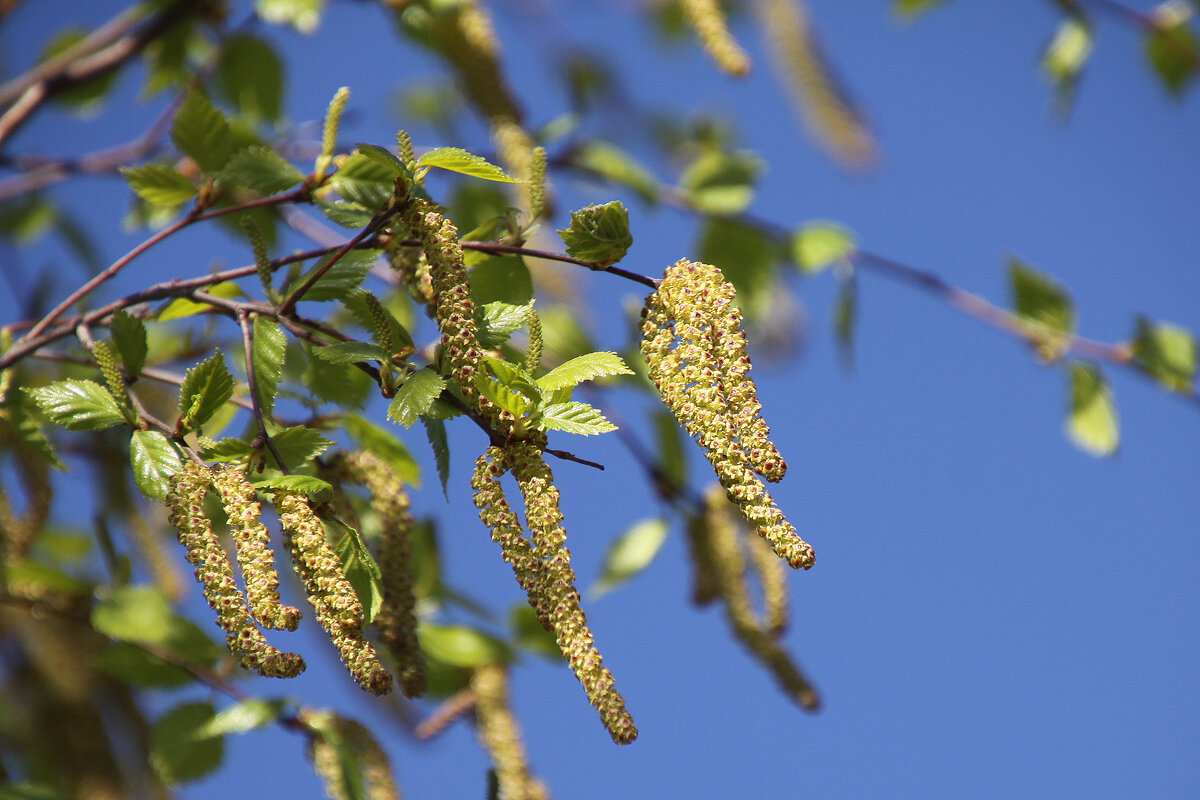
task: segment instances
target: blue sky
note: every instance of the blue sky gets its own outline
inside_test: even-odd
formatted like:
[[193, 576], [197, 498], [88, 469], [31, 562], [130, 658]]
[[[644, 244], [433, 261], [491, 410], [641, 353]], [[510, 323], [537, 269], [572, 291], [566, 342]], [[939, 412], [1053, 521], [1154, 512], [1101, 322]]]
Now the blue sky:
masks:
[[[652, 567], [624, 589], [589, 603], [589, 620], [642, 732], [637, 744], [614, 747], [567, 669], [528, 658], [513, 675], [513, 695], [536, 770], [558, 797], [1054, 797], [1188, 797], [1200, 790], [1200, 689], [1194, 677], [1200, 654], [1196, 465], [1200, 436], [1198, 409], [1127, 371], [1109, 369], [1123, 430], [1119, 456], [1099, 461], [1076, 450], [1061, 434], [1068, 389], [1062, 368], [1038, 364], [1026, 347], [908, 287], [863, 273], [854, 371], [841, 368], [831, 326], [835, 288], [831, 275], [786, 279], [804, 313], [802, 345], [793, 358], [755, 362], [765, 416], [791, 469], [775, 496], [819, 556], [814, 570], [790, 576], [794, 621], [786, 642], [821, 690], [826, 708], [816, 716], [800, 713], [728, 635], [718, 611], [690, 608], [685, 546], [677, 529]], [[716, 109], [735, 122], [739, 145], [757, 151], [769, 164], [752, 212], [783, 226], [823, 217], [852, 227], [864, 248], [929, 271], [1002, 305], [1008, 302], [1006, 259], [1012, 253], [1055, 276], [1072, 291], [1083, 335], [1113, 342], [1129, 336], [1137, 313], [1199, 330], [1200, 162], [1194, 155], [1200, 112], [1195, 96], [1173, 102], [1146, 68], [1134, 30], [1100, 14], [1097, 47], [1069, 122], [1057, 121], [1036, 59], [1056, 23], [1050, 4], [955, 2], [907, 25], [878, 4], [812, 0], [811, 12], [835, 65], [876, 129], [883, 157], [872, 174], [849, 176], [827, 162], [795, 120], [748, 19], [735, 28], [757, 63], [743, 83], [720, 76], [693, 43], [663, 48], [630, 4], [552, 3], [553, 24], [531, 12], [538, 4], [493, 2], [511, 73], [535, 126], [564, 110], [562, 91], [547, 79], [546, 49], [587, 47], [615, 65], [640, 105], [685, 113]], [[354, 90], [348, 141], [391, 142], [399, 125], [391, 95], [403, 82], [437, 77], [434, 62], [397, 40], [372, 4], [334, 3], [316, 36], [262, 28], [288, 54], [288, 117], [297, 122], [318, 118], [337, 86]], [[314, 635], [306, 638], [309, 672], [293, 683], [250, 682], [252, 690], [336, 707], [378, 726], [408, 797], [483, 797], [485, 761], [464, 724], [431, 743], [415, 744], [374, 710]], [[555, 462], [577, 571], [588, 583], [614, 535], [659, 509], [615, 437], [555, 443], [609, 466], [604, 473]], [[439, 515], [449, 578], [502, 609], [521, 596], [470, 506], [466, 469], [485, 444], [476, 430], [453, 431], [454, 468], [448, 506], [428, 480], [416, 503], [421, 512]], [[318, 795], [296, 736], [269, 729], [230, 743], [226, 770], [181, 792], [182, 797]], [[134, 102], [139, 80], [129, 74], [104, 115], [66, 130], [48, 113], [14, 139], [13, 152], [79, 153], [133, 138], [158, 111]], [[672, 210], [645, 211], [631, 200], [635, 246], [622, 266], [650, 275], [695, 250], [696, 220]], [[28, 3], [0, 34], [6, 67], [27, 64], [39, 43], [68, 16], [90, 25], [111, 15], [117, 4]], [[247, 261], [244, 250], [200, 231], [154, 251], [131, 267], [123, 285]], [[117, 231], [125, 202], [115, 181], [92, 179], [64, 200], [84, 213], [109, 262], [139, 239]], [[624, 347], [624, 306], [641, 288], [603, 275], [568, 273], [587, 287], [593, 331], [605, 346]], [[626, 195], [562, 180], [562, 210]], [[618, 393], [609, 401], [633, 421], [648, 407], [641, 397]], [[487, 147], [475, 127], [464, 141], [440, 141], [426, 130], [416, 144]], [[49, 250], [3, 254], [32, 269], [57, 255]], [[592, 120], [601, 136], [622, 133], [621, 118]], [[705, 465], [697, 452], [691, 475], [702, 483]], [[428, 463], [420, 434], [409, 445]]]

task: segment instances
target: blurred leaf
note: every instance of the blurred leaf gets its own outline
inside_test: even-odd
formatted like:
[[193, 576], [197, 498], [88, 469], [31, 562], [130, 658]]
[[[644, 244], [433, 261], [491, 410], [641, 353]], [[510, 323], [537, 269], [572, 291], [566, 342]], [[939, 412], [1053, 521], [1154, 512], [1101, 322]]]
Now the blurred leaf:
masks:
[[126, 310], [120, 309], [112, 315], [110, 326], [112, 340], [130, 377], [136, 378], [144, 367], [148, 351], [147, 333], [143, 322], [129, 314]]
[[217, 411], [220, 407], [232, 397], [234, 385], [233, 378], [227, 369], [222, 352], [218, 348], [211, 357], [189, 369], [186, 373], [182, 383], [179, 401], [179, 408], [185, 428], [195, 429], [207, 422]]
[[1054, 84], [1062, 90], [1071, 88], [1077, 81], [1092, 51], [1093, 45], [1093, 37], [1092, 28], [1085, 18], [1073, 15], [1065, 18], [1061, 21], [1054, 36], [1044, 51], [1041, 66]]
[[426, 415], [421, 417], [421, 421], [425, 428], [426, 434], [434, 453], [436, 467], [444, 495], [448, 500], [449, 463], [450, 455], [444, 422]]
[[445, 379], [432, 369], [419, 369], [410, 375], [406, 381], [397, 389], [387, 412], [388, 420], [408, 428], [423, 414], [427, 412], [432, 404], [442, 392], [446, 384]]
[[570, 227], [557, 230], [566, 246], [567, 253], [575, 258], [609, 265], [619, 261], [633, 244], [633, 239], [629, 231], [629, 213], [620, 201], [613, 201], [602, 205], [591, 205], [572, 212]]
[[90, 380], [67, 379], [41, 387], [24, 389], [51, 421], [70, 430], [102, 430], [125, 422], [125, 416], [121, 407], [104, 387]]
[[25, 782], [16, 783], [7, 783], [0, 784], [0, 800], [72, 800], [68, 795], [60, 793], [58, 789], [46, 784]]
[[[333, 443], [319, 432], [304, 426], [291, 426], [272, 434], [272, 441], [286, 463], [286, 467], [293, 470], [300, 467], [329, 448]], [[275, 460], [271, 457], [269, 463]]]
[[1144, 45], [1147, 59], [1169, 92], [1176, 97], [1180, 97], [1200, 71], [1200, 44], [1191, 24], [1192, 10], [1182, 0], [1168, 0], [1156, 6], [1151, 13], [1153, 26], [1145, 38]]
[[308, 34], [314, 33], [319, 24], [325, 0], [256, 0], [255, 9], [258, 16], [269, 23], [278, 24], [289, 24], [301, 33]]
[[226, 438], [216, 443], [214, 447], [202, 450], [201, 456], [207, 461], [220, 462], [245, 460], [253, 451], [252, 445], [245, 440], [234, 438]]
[[312, 352], [314, 356], [333, 363], [344, 364], [372, 361], [383, 363], [390, 363], [390, 354], [379, 346], [368, 342], [356, 341], [340, 342], [328, 346], [313, 347]]
[[509, 620], [513, 643], [522, 650], [546, 657], [555, 661], [561, 661], [563, 657], [554, 635], [543, 628], [533, 608], [526, 604], [513, 605], [510, 613]]
[[705, 223], [699, 245], [698, 260], [719, 267], [736, 290], [738, 304], [749, 318], [757, 319], [771, 307], [777, 286], [775, 265], [779, 251], [769, 236], [758, 228], [734, 219], [711, 216]]
[[840, 281], [839, 290], [835, 312], [834, 326], [841, 352], [847, 366], [852, 365], [855, 326], [857, 315], [857, 281], [852, 277]]
[[59, 217], [58, 207], [41, 193], [4, 202], [0, 207], [0, 234], [19, 245], [24, 246], [34, 243], [53, 228]]
[[167, 494], [170, 478], [183, 469], [183, 462], [175, 445], [163, 434], [157, 431], [141, 430], [133, 432], [130, 447], [130, 458], [136, 485], [145, 496], [151, 499], [162, 500]]
[[719, 215], [733, 215], [743, 212], [750, 204], [754, 195], [754, 186], [762, 170], [762, 161], [756, 156], [747, 152], [733, 152], [709, 151], [693, 161], [680, 178], [680, 187], [687, 193], [690, 204], [703, 213]]
[[374, 216], [374, 211], [358, 202], [351, 201], [329, 202], [317, 198], [315, 202], [317, 206], [330, 221], [340, 226], [352, 229], [361, 229], [371, 222]]
[[379, 323], [374, 313], [381, 310], [385, 317], [386, 329], [396, 350], [388, 356], [397, 354], [409, 348], [415, 348], [411, 335], [405, 326], [398, 320], [393, 312], [394, 306], [390, 308], [382, 302], [382, 298], [374, 298], [381, 301], [377, 303], [371, 302], [372, 294], [366, 290], [361, 290], [348, 296], [341, 301], [344, 307], [352, 313], [359, 324], [372, 335], [373, 339], [383, 347], [378, 331]]
[[947, 0], [893, 0], [893, 8], [899, 14], [907, 18], [912, 18], [931, 9]]
[[855, 252], [855, 239], [853, 233], [834, 222], [817, 221], [804, 224], [794, 233], [792, 241], [792, 255], [804, 273], [816, 273], [835, 263], [848, 259]]
[[51, 592], [71, 597], [83, 598], [92, 594], [92, 586], [37, 561], [27, 559], [10, 564], [6, 569], [4, 589], [11, 592], [19, 587], [26, 592], [30, 590], [41, 593]]
[[20, 392], [10, 391], [0, 402], [0, 420], [6, 419], [16, 434], [24, 453], [38, 458], [57, 470], [66, 471], [67, 467], [59, 460], [42, 428], [41, 415], [36, 412], [37, 405], [34, 399], [24, 391]]
[[1010, 275], [1014, 307], [1018, 316], [1045, 326], [1057, 332], [1070, 333], [1074, 330], [1075, 322], [1073, 303], [1064, 289], [1050, 278], [1013, 257], [1009, 259]]
[[304, 181], [305, 175], [272, 149], [259, 145], [254, 145], [235, 152], [221, 171], [220, 178], [223, 182], [244, 187], [265, 196], [270, 196], [284, 191]]
[[[344, 299], [356, 290], [366, 277], [381, 251], [377, 250], [352, 250], [346, 253], [323, 274], [320, 279], [300, 298], [305, 301], [327, 301]], [[318, 272], [336, 254], [330, 254], [321, 260], [289, 286], [286, 294], [290, 294], [305, 283], [310, 277]]]
[[499, 301], [515, 305], [526, 305], [530, 302], [533, 292], [532, 280], [528, 268], [519, 256], [492, 256], [482, 263], [470, 269], [469, 276], [473, 298], [476, 304], [482, 305], [492, 302]]
[[1134, 363], [1169, 389], [1176, 392], [1191, 393], [1197, 372], [1198, 354], [1197, 341], [1191, 332], [1179, 326], [1168, 323], [1158, 323], [1140, 317], [1137, 323], [1137, 331], [1133, 345]]
[[1081, 449], [1094, 456], [1109, 456], [1116, 452], [1119, 441], [1119, 425], [1112, 393], [1101, 371], [1093, 365], [1075, 361], [1071, 366], [1071, 402], [1067, 425], [1068, 436]]
[[364, 624], [369, 624], [381, 608], [383, 596], [381, 571], [358, 531], [340, 520], [327, 519], [326, 523], [342, 530], [342, 535], [332, 545], [342, 564], [346, 576], [364, 609]]
[[427, 167], [435, 167], [490, 181], [516, 183], [521, 181], [506, 174], [501, 168], [490, 163], [481, 157], [456, 147], [443, 147], [428, 151], [417, 159], [417, 165]]
[[672, 487], [680, 488], [687, 485], [687, 460], [684, 444], [683, 430], [673, 414], [664, 409], [655, 412], [653, 419], [655, 432], [656, 452], [658, 456], [657, 468]]
[[[171, 301], [155, 315], [155, 319], [160, 322], [184, 318], [200, 313], [209, 312], [213, 307], [205, 303], [199, 302], [181, 296]], [[230, 299], [243, 295], [242, 289], [235, 283], [230, 281], [208, 286], [204, 291], [212, 296], [226, 299]]]
[[203, 93], [194, 89], [189, 91], [175, 116], [171, 134], [172, 141], [181, 152], [188, 156], [206, 173], [218, 173], [236, 149], [233, 134], [224, 116]]
[[647, 203], [656, 203], [659, 189], [659, 184], [652, 173], [635, 160], [631, 155], [612, 144], [600, 141], [595, 141], [582, 144], [572, 155], [572, 163], [583, 169], [621, 185], [631, 188]]
[[[120, 73], [119, 68], [99, 74], [93, 78], [65, 88], [51, 95], [52, 101], [75, 107], [86, 112], [90, 110], [100, 102], [113, 86]], [[71, 27], [60, 31], [47, 43], [42, 52], [39, 61], [43, 62], [65, 52], [85, 39], [90, 31], [76, 27]]]
[[650, 518], [638, 522], [619, 537], [608, 549], [600, 577], [593, 587], [593, 592], [598, 595], [605, 593], [630, 580], [649, 566], [657, 555], [665, 541], [669, 530], [666, 520], [659, 518]]
[[218, 737], [229, 734], [239, 734], [271, 725], [277, 720], [287, 706], [287, 702], [280, 699], [267, 700], [259, 698], [249, 698], [238, 702], [217, 713], [199, 733], [212, 737]]
[[[303, 376], [303, 384], [309, 391], [312, 397], [346, 408], [361, 408], [368, 394], [377, 388], [373, 381], [360, 371], [347, 365], [333, 363], [313, 356], [307, 359]], [[316, 348], [306, 344], [304, 349], [311, 355]]]
[[190, 685], [195, 678], [190, 672], [142, 649], [134, 645], [123, 642], [117, 642], [92, 657], [92, 665], [113, 677], [136, 687], [149, 688], [175, 688]]
[[150, 733], [150, 761], [160, 779], [169, 786], [196, 780], [209, 774], [219, 767], [224, 754], [224, 739], [219, 736], [212, 736], [206, 733], [215, 716], [215, 708], [209, 703], [185, 703], [170, 710], [155, 721]]
[[614, 352], [596, 352], [576, 357], [558, 366], [536, 381], [539, 388], [544, 391], [550, 391], [562, 388], [574, 387], [580, 383], [607, 376], [634, 374], [620, 357]]
[[252, 121], [278, 122], [280, 118], [284, 84], [283, 65], [273, 47], [264, 39], [246, 34], [228, 35], [223, 41], [220, 59], [213, 81], [215, 90]]
[[548, 405], [540, 409], [540, 415], [537, 423], [539, 428], [549, 430], [557, 430], [584, 435], [595, 435], [617, 430], [616, 426], [610, 422], [595, 408], [584, 403], [572, 401]]
[[100, 633], [114, 640], [151, 645], [166, 645], [175, 627], [175, 621], [170, 601], [160, 590], [149, 586], [125, 586], [114, 589], [108, 597], [98, 601], [92, 609], [91, 616], [92, 626]]
[[126, 181], [139, 197], [151, 204], [175, 209], [195, 196], [198, 190], [188, 178], [178, 172], [171, 166], [164, 164], [146, 164], [134, 167], [121, 167], [120, 172]]
[[420, 487], [420, 472], [417, 464], [402, 442], [390, 433], [376, 426], [357, 414], [347, 414], [342, 417], [342, 429], [362, 448], [372, 452], [388, 461], [406, 483], [415, 487]]
[[503, 641], [470, 627], [458, 625], [440, 625], [423, 622], [418, 625], [418, 636], [422, 651], [428, 655], [450, 666], [473, 668], [510, 662], [512, 658], [512, 651]]
[[284, 369], [287, 349], [287, 338], [278, 323], [271, 319], [260, 315], [255, 318], [252, 330], [252, 336], [254, 363], [254, 373], [259, 404], [263, 414], [269, 419], [272, 415], [279, 384]]
[[553, 307], [539, 310], [545, 352], [551, 354], [558, 360], [564, 360], [596, 350], [586, 332], [581, 328], [577, 314], [564, 307]]

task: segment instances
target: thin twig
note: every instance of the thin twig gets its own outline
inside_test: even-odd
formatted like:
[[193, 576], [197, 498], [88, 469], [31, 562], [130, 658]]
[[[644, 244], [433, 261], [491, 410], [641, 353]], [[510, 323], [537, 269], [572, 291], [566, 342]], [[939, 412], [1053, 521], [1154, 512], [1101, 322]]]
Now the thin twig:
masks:
[[290, 316], [297, 302], [347, 253], [358, 246], [374, 234], [384, 223], [386, 216], [380, 215], [339, 249], [318, 269], [302, 284], [290, 293], [279, 306], [278, 314], [282, 316]]

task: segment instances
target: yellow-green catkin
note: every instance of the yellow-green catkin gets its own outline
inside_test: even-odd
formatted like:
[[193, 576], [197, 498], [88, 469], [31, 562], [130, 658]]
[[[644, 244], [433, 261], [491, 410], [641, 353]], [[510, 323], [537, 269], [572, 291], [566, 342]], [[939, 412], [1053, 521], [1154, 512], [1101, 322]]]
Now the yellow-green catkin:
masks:
[[810, 568], [814, 562], [813, 550], [797, 533], [775, 504], [759, 477], [778, 482], [786, 472], [786, 464], [771, 441], [752, 380], [740, 312], [734, 305], [734, 290], [717, 267], [683, 259], [667, 269], [658, 289], [647, 298], [643, 313], [641, 350], [648, 363], [649, 376], [675, 417], [700, 444], [726, 492], [762, 537], [771, 544], [775, 552], [794, 568]]
[[106, 341], [98, 341], [93, 342], [92, 355], [101, 371], [108, 391], [118, 404], [124, 406], [128, 404], [126, 385], [116, 355]]
[[696, 32], [705, 50], [721, 70], [736, 77], [743, 77], [748, 74], [751, 68], [751, 61], [746, 52], [742, 49], [729, 31], [726, 18], [718, 0], [680, 0], [680, 6], [690, 24]]
[[539, 449], [521, 441], [509, 446], [511, 469], [524, 498], [525, 514], [531, 538], [533, 556], [542, 566], [544, 584], [541, 591], [558, 645], [614, 741], [619, 744], [630, 743], [637, 738], [637, 729], [611, 674], [594, 644], [594, 637], [582, 609], [568, 550], [559, 505], [559, 492], [553, 481], [553, 476]]
[[416, 632], [417, 626], [412, 568], [412, 538], [413, 521], [408, 494], [401, 479], [387, 461], [366, 450], [339, 454], [330, 460], [330, 470], [366, 487], [371, 507], [378, 519], [380, 530], [377, 559], [381, 571], [383, 596], [382, 604], [373, 621], [381, 639], [396, 663], [396, 677], [405, 695], [413, 698], [424, 693], [425, 685], [424, 664]]
[[275, 567], [269, 532], [261, 520], [261, 504], [257, 501], [255, 491], [239, 468], [219, 467], [212, 472], [212, 484], [219, 494], [226, 512], [251, 612], [261, 626], [272, 629], [294, 631], [302, 616], [298, 608], [282, 604], [279, 593], [280, 579]]
[[476, 724], [479, 740], [492, 760], [499, 790], [498, 795], [506, 800], [545, 800], [548, 796], [546, 788], [531, 772], [519, 727], [509, 705], [506, 670], [500, 665], [490, 665], [475, 669], [469, 682], [475, 698]]
[[192, 463], [172, 478], [167, 497], [170, 523], [177, 529], [180, 543], [184, 546], [207, 601], [216, 613], [218, 624], [227, 634], [227, 645], [243, 666], [268, 677], [294, 677], [305, 669], [304, 662], [298, 654], [280, 652], [267, 642], [252, 620], [243, 595], [237, 587], [231, 564], [203, 508], [205, 497], [214, 477], [207, 467]]
[[[349, 800], [353, 797], [362, 797], [366, 800], [398, 800], [401, 796], [385, 752], [370, 731], [359, 723], [327, 711], [315, 712], [310, 711], [302, 713], [302, 719], [314, 733], [310, 738], [308, 752], [315, 772], [322, 781], [327, 795], [331, 800]], [[351, 794], [347, 787], [361, 785], [362, 794]], [[357, 775], [348, 775], [346, 770], [357, 770]], [[352, 755], [351, 760], [345, 757], [346, 753]]]
[[284, 544], [288, 548], [318, 620], [330, 636], [344, 664], [361, 687], [375, 694], [385, 694], [392, 689], [392, 676], [379, 660], [375, 650], [363, 635], [364, 609], [346, 576], [340, 560], [328, 542], [321, 521], [312, 510], [305, 495], [288, 492], [277, 492], [274, 501], [284, 532]]

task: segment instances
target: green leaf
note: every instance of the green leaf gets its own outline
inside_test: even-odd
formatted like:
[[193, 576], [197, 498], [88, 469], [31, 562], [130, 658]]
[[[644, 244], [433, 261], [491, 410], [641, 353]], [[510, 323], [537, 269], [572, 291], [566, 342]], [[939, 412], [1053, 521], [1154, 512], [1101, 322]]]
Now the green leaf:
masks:
[[473, 668], [510, 662], [512, 658], [512, 651], [503, 641], [470, 627], [459, 625], [441, 625], [421, 622], [417, 631], [422, 651], [428, 655], [450, 666]]
[[358, 203], [370, 209], [379, 209], [393, 196], [395, 176], [389, 168], [361, 153], [352, 153], [342, 164], [336, 173], [330, 178], [330, 183], [344, 199]]
[[561, 661], [563, 657], [554, 635], [543, 628], [533, 608], [526, 604], [519, 604], [512, 607], [509, 617], [509, 622], [514, 645], [522, 650], [548, 658], [555, 661]]
[[332, 545], [343, 566], [346, 576], [364, 609], [365, 616], [364, 623], [370, 623], [381, 608], [383, 596], [382, 581], [380, 568], [371, 555], [358, 531], [339, 520], [328, 520], [343, 531], [343, 535]]
[[687, 456], [685, 452], [683, 430], [673, 414], [664, 409], [654, 413], [655, 444], [659, 459], [656, 466], [662, 477], [669, 481], [669, 486], [677, 489], [686, 486], [687, 478]]
[[166, 645], [175, 627], [175, 620], [169, 599], [158, 589], [148, 586], [125, 586], [114, 589], [111, 594], [94, 605], [91, 614], [91, 622], [96, 631], [114, 640], [150, 645]]
[[209, 703], [185, 703], [174, 708], [155, 721], [150, 733], [150, 762], [161, 780], [170, 786], [196, 780], [209, 774], [219, 767], [224, 754], [224, 741], [222, 737], [209, 735], [206, 731], [215, 718], [215, 708]]
[[353, 229], [362, 229], [371, 222], [374, 217], [374, 212], [360, 203], [352, 201], [329, 202], [318, 198], [315, 203], [325, 216], [332, 222], [343, 227]]
[[358, 143], [357, 147], [360, 154], [385, 167], [392, 173], [394, 177], [406, 176], [410, 178], [409, 183], [411, 183], [411, 176], [408, 169], [398, 156], [386, 148], [377, 145], [365, 143]]
[[147, 164], [135, 167], [121, 167], [120, 171], [125, 180], [140, 198], [153, 205], [174, 208], [186, 202], [196, 195], [198, 189], [188, 178], [178, 172], [171, 166], [163, 164]]
[[238, 702], [219, 712], [204, 726], [198, 732], [203, 736], [218, 737], [230, 734], [239, 734], [266, 727], [277, 721], [287, 706], [287, 702], [281, 699], [266, 700], [259, 698], [249, 698]]
[[[352, 250], [343, 255], [300, 299], [307, 301], [322, 301], [341, 300], [352, 294], [363, 281], [382, 251], [376, 250]], [[322, 259], [288, 288], [288, 294], [294, 291], [332, 259], [334, 253]]]
[[[181, 297], [173, 300], [164, 307], [155, 315], [155, 319], [160, 322], [188, 317], [201, 313], [209, 312], [213, 307], [208, 304], [192, 300], [188, 298]], [[241, 289], [235, 282], [223, 282], [206, 288], [205, 292], [213, 296], [226, 299], [237, 297], [243, 294]]]
[[256, 0], [255, 7], [257, 15], [265, 21], [274, 24], [289, 24], [301, 33], [308, 34], [314, 33], [319, 24], [325, 0]]
[[611, 423], [595, 408], [582, 402], [568, 401], [543, 407], [540, 411], [540, 416], [537, 423], [539, 428], [549, 430], [557, 430], [585, 435], [594, 435], [617, 430], [616, 426]]
[[218, 348], [213, 356], [188, 370], [182, 383], [179, 406], [185, 428], [194, 429], [204, 424], [233, 396], [234, 380], [227, 369], [222, 352]]
[[1152, 13], [1153, 27], [1145, 37], [1144, 44], [1146, 57], [1167, 90], [1175, 97], [1180, 97], [1200, 71], [1200, 44], [1191, 25], [1192, 11], [1180, 2], [1160, 3]]
[[654, 204], [657, 200], [659, 184], [653, 174], [634, 159], [630, 154], [607, 142], [595, 141], [583, 144], [572, 156], [572, 161], [575, 165], [615, 183], [629, 187], [637, 193], [644, 202]]
[[526, 305], [530, 302], [533, 292], [532, 277], [523, 259], [518, 256], [493, 256], [470, 269], [469, 276], [473, 301], [480, 306], [497, 301], [517, 305]]
[[522, 182], [506, 174], [501, 168], [490, 163], [481, 157], [457, 147], [444, 147], [427, 151], [416, 160], [419, 167], [435, 167], [458, 173], [491, 181], [513, 183]]
[[493, 404], [517, 417], [521, 417], [534, 407], [534, 403], [528, 398], [502, 383], [491, 380], [485, 375], [478, 372], [475, 377], [475, 385], [481, 395]]
[[41, 593], [49, 592], [80, 599], [89, 597], [92, 593], [92, 586], [80, 580], [32, 559], [27, 559], [12, 564], [6, 568], [5, 581], [3, 585], [8, 592], [14, 587], [21, 587], [27, 591], [31, 589]]
[[390, 354], [379, 346], [368, 342], [356, 341], [350, 342], [341, 342], [331, 345], [313, 348], [312, 353], [319, 358], [334, 363], [344, 364], [371, 361], [390, 363]]
[[651, 564], [665, 542], [669, 529], [668, 523], [663, 518], [650, 518], [638, 522], [624, 533], [611, 545], [606, 554], [600, 578], [593, 587], [593, 592], [600, 595], [628, 581], [644, 570]]
[[91, 380], [67, 379], [41, 387], [24, 389], [51, 421], [72, 430], [102, 430], [125, 422], [125, 416], [121, 407], [106, 389]]
[[271, 418], [278, 390], [278, 385], [283, 373], [287, 349], [287, 337], [277, 322], [267, 317], [257, 316], [253, 322], [252, 336], [254, 364], [254, 373], [259, 404], [264, 416]]
[[317, 499], [327, 499], [332, 493], [333, 487], [328, 482], [312, 476], [293, 474], [287, 474], [253, 481], [251, 485], [258, 491], [279, 490], [313, 496], [325, 496]]
[[202, 457], [207, 461], [220, 462], [241, 461], [247, 458], [253, 451], [253, 447], [249, 442], [236, 438], [226, 438], [217, 443], [214, 447], [203, 450]]
[[397, 390], [388, 410], [388, 419], [397, 424], [409, 427], [423, 414], [427, 412], [434, 401], [440, 396], [446, 385], [445, 379], [431, 369], [420, 369], [413, 373]]
[[146, 329], [141, 320], [132, 316], [122, 308], [113, 314], [110, 325], [112, 340], [130, 377], [136, 377], [144, 368], [148, 351], [148, 343]]
[[1093, 45], [1093, 36], [1091, 27], [1084, 18], [1077, 16], [1068, 16], [1061, 21], [1053, 38], [1044, 52], [1041, 66], [1055, 84], [1063, 84], [1072, 83], [1077, 79], [1092, 51]]
[[680, 179], [680, 187], [687, 193], [690, 204], [703, 213], [722, 215], [735, 215], [745, 210], [753, 200], [755, 184], [762, 170], [762, 162], [751, 153], [711, 151], [696, 159], [685, 171]]
[[824, 221], [817, 221], [804, 224], [794, 233], [792, 241], [792, 255], [802, 271], [806, 273], [816, 273], [835, 263], [848, 259], [855, 251], [855, 238], [853, 233], [836, 223]]
[[486, 349], [494, 348], [507, 341], [511, 334], [526, 326], [531, 304], [519, 305], [496, 301], [475, 307], [475, 317], [480, 345]]
[[92, 665], [117, 679], [133, 686], [145, 688], [175, 688], [189, 685], [195, 678], [190, 672], [136, 646], [122, 642], [118, 642], [101, 651], [91, 658]]
[[7, 418], [9, 424], [16, 433], [20, 444], [18, 452], [30, 455], [43, 461], [48, 465], [60, 471], [66, 471], [67, 467], [59, 460], [42, 428], [40, 417], [35, 411], [35, 403], [32, 397], [24, 392], [9, 391], [0, 403], [0, 420]]
[[284, 191], [304, 181], [305, 177], [299, 170], [270, 148], [258, 145], [253, 145], [239, 151], [231, 157], [220, 173], [221, 182], [244, 187], [265, 196], [273, 195]]
[[1197, 373], [1198, 355], [1197, 340], [1190, 331], [1170, 323], [1158, 323], [1140, 317], [1137, 323], [1137, 331], [1133, 344], [1134, 363], [1170, 390], [1183, 393], [1191, 393]]
[[610, 265], [620, 260], [632, 245], [633, 239], [629, 231], [629, 216], [627, 210], [620, 201], [613, 201], [603, 205], [591, 205], [572, 212], [570, 227], [557, 230], [566, 247], [568, 254], [575, 258]]
[[1112, 393], [1102, 372], [1093, 365], [1075, 361], [1071, 366], [1071, 402], [1066, 426], [1069, 438], [1081, 449], [1094, 456], [1109, 456], [1116, 452], [1119, 441], [1119, 426]]
[[448, 500], [448, 485], [450, 465], [450, 455], [444, 422], [426, 415], [420, 418], [426, 430], [426, 434], [434, 453], [436, 467], [444, 495]]
[[229, 125], [221, 111], [215, 108], [204, 94], [194, 89], [189, 91], [175, 116], [171, 134], [172, 141], [181, 152], [188, 156], [206, 173], [218, 173], [235, 150], [235, 141]]
[[342, 417], [341, 428], [362, 448], [368, 450], [385, 459], [405, 482], [415, 487], [420, 487], [420, 470], [415, 460], [402, 443], [395, 436], [381, 428], [376, 426], [357, 414], [347, 414]]
[[606, 376], [632, 374], [634, 373], [615, 352], [596, 352], [576, 357], [560, 365], [536, 381], [539, 388], [544, 391], [573, 387], [582, 382]]
[[749, 319], [755, 320], [768, 312], [778, 296], [776, 263], [782, 259], [780, 247], [771, 236], [758, 227], [733, 218], [711, 217], [706, 221], [699, 247], [699, 261], [719, 267], [736, 290], [738, 304]]
[[214, 78], [214, 89], [252, 122], [278, 122], [280, 118], [284, 84], [283, 65], [273, 47], [264, 39], [246, 34], [237, 34], [223, 38], [219, 63]]
[[[94, 77], [72, 85], [68, 85], [61, 90], [51, 95], [52, 100], [75, 108], [85, 113], [92, 111], [104, 98], [116, 81], [120, 72], [119, 68], [106, 71], [102, 71]], [[41, 62], [63, 53], [83, 41], [89, 33], [86, 29], [72, 26], [56, 34], [47, 44], [41, 54]]]
[[[295, 470], [322, 453], [334, 443], [323, 436], [317, 431], [304, 426], [292, 426], [271, 434], [272, 441], [284, 460], [288, 469]], [[269, 463], [274, 463], [274, 458], [269, 456]]]
[[1071, 333], [1075, 325], [1073, 303], [1064, 289], [1045, 274], [1033, 269], [1016, 258], [1010, 258], [1009, 263], [1014, 306], [1018, 316], [1062, 333]]
[[132, 434], [130, 449], [130, 458], [136, 484], [145, 497], [162, 501], [168, 491], [170, 478], [183, 469], [183, 463], [176, 446], [161, 433], [156, 431], [140, 430]]
[[[369, 392], [375, 392], [377, 388], [369, 378], [357, 369], [323, 360], [314, 356], [307, 360], [303, 377], [303, 384], [313, 398], [345, 408], [361, 408]], [[311, 355], [316, 348], [306, 343], [304, 349]]]
[[927, 11], [946, 1], [944, 0], [893, 0], [893, 6], [894, 10], [903, 17], [912, 18]]
[[853, 360], [853, 353], [854, 335], [857, 313], [857, 281], [853, 277], [841, 280], [835, 309], [834, 327], [840, 349], [846, 366], [852, 366]]

